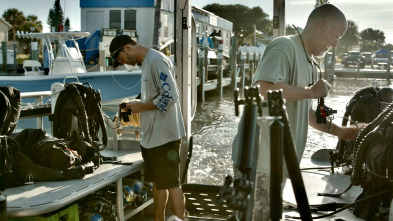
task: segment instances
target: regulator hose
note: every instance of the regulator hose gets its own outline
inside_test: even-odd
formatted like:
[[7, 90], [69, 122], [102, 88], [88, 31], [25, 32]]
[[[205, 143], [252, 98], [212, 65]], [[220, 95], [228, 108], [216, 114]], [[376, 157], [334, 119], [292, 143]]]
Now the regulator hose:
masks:
[[379, 142], [386, 137], [386, 128], [392, 123], [393, 117], [393, 113], [392, 115], [393, 110], [391, 109], [392, 103], [374, 120], [370, 124], [366, 126], [365, 131], [367, 131], [374, 127], [372, 131], [368, 133], [362, 138], [364, 133], [360, 134], [357, 136], [355, 144], [355, 153], [353, 161], [353, 171], [351, 179], [352, 184], [356, 185], [361, 185], [362, 181], [363, 168], [362, 166], [366, 159], [367, 154], [372, 143]]

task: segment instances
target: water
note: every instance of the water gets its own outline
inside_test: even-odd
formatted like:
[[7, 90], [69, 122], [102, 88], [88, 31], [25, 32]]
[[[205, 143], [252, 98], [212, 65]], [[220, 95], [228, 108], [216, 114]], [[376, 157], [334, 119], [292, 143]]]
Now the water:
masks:
[[[233, 93], [227, 89], [221, 101], [218, 97], [207, 97], [204, 104], [198, 104], [196, 115], [192, 123], [192, 131], [194, 144], [193, 149], [193, 153], [189, 168], [190, 179], [189, 183], [198, 183], [218, 185], [222, 185], [226, 175], [233, 175], [231, 155], [232, 149], [232, 141], [237, 132], [238, 124], [240, 117], [236, 117], [233, 101]], [[344, 115], [346, 104], [358, 89], [372, 85], [373, 80], [369, 79], [338, 79], [332, 86], [330, 93], [325, 99], [325, 105], [337, 111], [335, 115], [334, 123], [341, 125], [343, 115]], [[336, 149], [337, 137], [320, 132], [310, 127], [308, 135], [308, 140], [303, 158], [310, 158], [313, 153], [318, 149], [329, 148]], [[377, 83], [379, 87], [389, 86], [386, 80], [382, 80]], [[316, 99], [313, 106], [318, 104]], [[242, 110], [244, 106], [239, 109]]]

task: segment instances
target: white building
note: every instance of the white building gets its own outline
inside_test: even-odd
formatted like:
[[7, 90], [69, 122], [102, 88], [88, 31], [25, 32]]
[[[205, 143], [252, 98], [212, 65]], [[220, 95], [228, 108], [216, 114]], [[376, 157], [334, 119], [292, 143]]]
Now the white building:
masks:
[[[151, 47], [153, 43], [154, 25], [155, 0], [80, 0], [81, 14], [81, 31], [85, 31], [93, 33], [97, 30], [102, 31], [102, 36], [115, 36], [118, 34], [128, 34], [137, 40], [139, 44]], [[205, 30], [209, 35], [213, 30], [222, 31], [222, 37], [224, 41], [224, 48], [228, 49], [230, 45], [230, 38], [232, 31], [232, 23], [200, 8], [193, 7], [192, 12], [196, 20], [198, 37], [202, 39], [202, 34]], [[163, 44], [168, 41], [173, 39], [175, 35], [174, 14], [175, 9], [174, 0], [162, 0], [160, 20], [159, 44]], [[109, 40], [103, 40], [107, 42]]]
[[13, 25], [11, 25], [6, 21], [4, 19], [0, 18], [0, 42], [7, 42], [8, 40], [8, 32], [10, 28], [11, 30], [12, 26]]
[[[81, 14], [81, 31], [85, 31], [93, 33], [97, 30], [104, 31], [102, 35], [110, 35], [114, 36], [118, 34], [129, 34], [137, 40], [139, 44], [151, 47], [153, 41], [155, 1], [153, 0], [113, 0], [109, 1], [105, 0], [80, 0]], [[161, 13], [161, 26], [159, 38], [159, 42], [162, 43], [174, 38], [174, 0], [162, 0]], [[116, 30], [115, 34], [107, 29]]]

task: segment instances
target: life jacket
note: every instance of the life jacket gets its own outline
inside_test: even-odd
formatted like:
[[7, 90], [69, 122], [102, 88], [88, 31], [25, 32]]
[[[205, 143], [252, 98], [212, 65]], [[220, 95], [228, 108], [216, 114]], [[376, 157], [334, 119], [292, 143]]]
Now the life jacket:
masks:
[[[64, 139], [70, 141], [83, 140], [89, 143], [99, 151], [106, 147], [108, 139], [101, 107], [101, 96], [99, 91], [94, 89], [87, 83], [82, 84], [76, 83], [68, 83], [60, 93], [57, 99], [54, 112], [49, 118], [53, 123], [53, 135], [57, 138]], [[100, 141], [99, 133], [100, 129], [102, 134], [102, 141]]]

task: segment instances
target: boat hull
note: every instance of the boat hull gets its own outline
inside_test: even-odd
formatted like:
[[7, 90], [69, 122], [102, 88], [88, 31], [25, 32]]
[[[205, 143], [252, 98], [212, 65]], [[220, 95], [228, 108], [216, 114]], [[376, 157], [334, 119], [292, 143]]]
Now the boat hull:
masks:
[[117, 71], [97, 72], [93, 72], [70, 74], [63, 74], [43, 76], [0, 76], [0, 86], [11, 86], [23, 92], [50, 91], [52, 84], [57, 82], [64, 83], [74, 82], [85, 83], [89, 83], [91, 87], [97, 90], [100, 90], [103, 103], [111, 103], [120, 101], [125, 98], [133, 99], [141, 92], [141, 86], [140, 82], [141, 78], [141, 73], [140, 69], [135, 71]]

